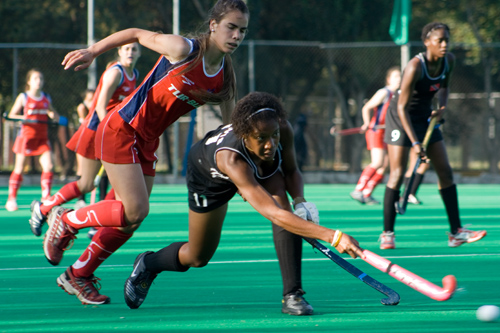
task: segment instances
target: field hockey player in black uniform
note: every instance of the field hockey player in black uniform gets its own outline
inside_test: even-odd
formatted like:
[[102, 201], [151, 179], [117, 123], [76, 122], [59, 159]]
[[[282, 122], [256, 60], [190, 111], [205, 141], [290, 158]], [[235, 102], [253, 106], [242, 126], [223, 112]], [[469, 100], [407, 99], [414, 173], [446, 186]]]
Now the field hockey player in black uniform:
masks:
[[[448, 217], [450, 228], [448, 243], [449, 247], [456, 247], [464, 243], [469, 243], [477, 241], [486, 235], [486, 231], [473, 231], [462, 227], [459, 215], [458, 196], [441, 131], [439, 128], [434, 129], [426, 151], [421, 146], [431, 117], [437, 117], [438, 122], [446, 111], [449, 91], [449, 83], [455, 60], [454, 54], [448, 52], [449, 39], [450, 35], [449, 28], [446, 24], [435, 22], [426, 25], [422, 31], [422, 37], [426, 50], [410, 60], [403, 73], [400, 92], [393, 99], [386, 115], [386, 126], [385, 141], [388, 145], [388, 150], [390, 169], [390, 174], [387, 184], [384, 201], [384, 231], [381, 236], [381, 249], [395, 249], [395, 243], [394, 230], [396, 215], [395, 203], [399, 201], [400, 195], [400, 190], [410, 149], [426, 161], [430, 160], [438, 178], [438, 186]], [[432, 100], [437, 94], [438, 106], [437, 110], [433, 111]]]
[[[264, 217], [272, 222], [273, 236], [283, 280], [282, 312], [294, 315], [310, 315], [314, 310], [303, 297], [301, 274], [302, 236], [322, 240], [331, 244], [341, 253], [347, 253], [354, 258], [363, 255], [357, 241], [348, 235], [319, 225], [319, 214], [314, 204], [305, 201], [302, 176], [296, 164], [292, 126], [286, 119], [286, 113], [278, 99], [268, 93], [256, 92], [248, 95], [238, 102], [232, 116], [232, 123], [210, 132], [190, 149], [186, 176], [189, 193], [189, 241], [173, 243], [157, 252], [148, 251], [139, 255], [136, 259], [132, 273], [125, 283], [125, 300], [130, 308], [137, 308], [143, 303], [153, 279], [162, 271], [184, 272], [191, 267], [202, 267], [208, 264], [217, 248], [230, 199], [237, 193]], [[287, 193], [293, 198], [294, 215]]]

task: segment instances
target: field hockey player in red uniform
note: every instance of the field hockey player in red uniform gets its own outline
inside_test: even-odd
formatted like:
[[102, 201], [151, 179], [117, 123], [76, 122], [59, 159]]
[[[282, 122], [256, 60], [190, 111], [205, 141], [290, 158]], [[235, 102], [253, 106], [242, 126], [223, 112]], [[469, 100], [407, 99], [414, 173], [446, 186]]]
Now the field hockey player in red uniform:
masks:
[[49, 199], [41, 202], [35, 199], [31, 205], [31, 217], [29, 221], [32, 232], [36, 236], [41, 236], [42, 227], [46, 220], [49, 212], [54, 206], [58, 206], [91, 191], [95, 188], [94, 180], [101, 166], [101, 162], [95, 157], [95, 136], [98, 125], [108, 112], [123, 101], [135, 89], [138, 73], [135, 66], [140, 56], [140, 49], [138, 43], [129, 43], [118, 48], [119, 61], [111, 63], [101, 77], [87, 116], [77, 131], [65, 146], [77, 154], [82, 172], [81, 176], [78, 180], [65, 185]]

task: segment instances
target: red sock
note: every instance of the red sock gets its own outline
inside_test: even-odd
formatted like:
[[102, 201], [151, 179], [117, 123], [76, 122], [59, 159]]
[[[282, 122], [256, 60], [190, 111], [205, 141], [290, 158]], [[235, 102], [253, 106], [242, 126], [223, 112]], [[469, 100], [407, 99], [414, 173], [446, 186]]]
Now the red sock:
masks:
[[53, 180], [53, 173], [51, 172], [42, 172], [41, 179], [42, 198], [42, 202], [43, 201], [47, 200], [50, 196], [51, 189]]
[[17, 198], [17, 194], [18, 190], [20, 187], [23, 180], [23, 178], [22, 174], [19, 174], [12, 172], [9, 181], [8, 200], [14, 200]]
[[124, 216], [124, 208], [121, 201], [113, 200], [104, 200], [92, 205], [87, 206], [77, 210], [68, 212], [62, 216], [63, 221], [77, 230], [88, 227], [124, 227], [128, 226], [125, 221]]
[[72, 270], [75, 277], [90, 277], [100, 265], [110, 256], [123, 245], [126, 241], [132, 237], [132, 234], [128, 234], [114, 228], [99, 228], [97, 232], [93, 237], [91, 242], [81, 256], [72, 266]]
[[80, 196], [81, 192], [78, 187], [76, 181], [64, 185], [54, 196], [49, 199], [44, 201], [40, 208], [43, 215], [47, 215], [50, 210], [55, 206], [61, 205], [71, 200]]
[[360, 177], [356, 186], [355, 191], [361, 191], [363, 190], [370, 179], [375, 173], [376, 171], [376, 169], [370, 166], [367, 166], [363, 171]]
[[107, 194], [104, 199], [105, 200], [116, 200], [115, 192], [113, 188], [111, 188], [111, 189]]
[[381, 183], [384, 177], [384, 174], [375, 173], [370, 179], [367, 183], [366, 186], [363, 191], [363, 196], [365, 197], [369, 197], [372, 193], [376, 186]]

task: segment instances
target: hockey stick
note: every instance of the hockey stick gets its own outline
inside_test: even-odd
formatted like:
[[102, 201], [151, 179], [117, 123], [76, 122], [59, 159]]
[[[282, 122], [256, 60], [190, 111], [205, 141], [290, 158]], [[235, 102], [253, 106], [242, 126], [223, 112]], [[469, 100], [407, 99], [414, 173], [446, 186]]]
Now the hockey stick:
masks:
[[455, 276], [451, 275], [445, 276], [442, 280], [443, 288], [436, 285], [409, 271], [399, 266], [392, 263], [388, 260], [373, 253], [365, 249], [363, 252], [365, 256], [365, 261], [374, 267], [386, 273], [417, 291], [437, 301], [445, 301], [451, 298], [456, 289], [457, 283]]
[[304, 237], [305, 240], [342, 268], [357, 278], [376, 290], [389, 297], [386, 298], [382, 298], [380, 302], [384, 305], [396, 305], [400, 302], [400, 297], [398, 293], [390, 288], [369, 276], [365, 273], [360, 270], [356, 267], [348, 262], [315, 239], [306, 238]]
[[[361, 127], [358, 127], [345, 129], [338, 131], [336, 129], [334, 125], [330, 130], [330, 134], [333, 136], [344, 136], [348, 135], [361, 134]], [[377, 126], [370, 128], [367, 129], [376, 129], [374, 130], [381, 129], [385, 129], [385, 125], [377, 125]]]
[[62, 116], [59, 117], [59, 121], [58, 122], [29, 119], [14, 118], [8, 117], [8, 113], [3, 113], [3, 118], [8, 121], [18, 121], [22, 123], [46, 124], [51, 125], [55, 125], [68, 126], [68, 120], [66, 117]]
[[[397, 213], [402, 215], [405, 214], [409, 196], [418, 168], [422, 162], [422, 158], [420, 156], [416, 162], [414, 167], [410, 178], [404, 191], [403, 196], [399, 201], [395, 202], [395, 209]], [[437, 119], [436, 117], [432, 117], [430, 121], [421, 147], [425, 151], [432, 135], [434, 129], [436, 125]]]

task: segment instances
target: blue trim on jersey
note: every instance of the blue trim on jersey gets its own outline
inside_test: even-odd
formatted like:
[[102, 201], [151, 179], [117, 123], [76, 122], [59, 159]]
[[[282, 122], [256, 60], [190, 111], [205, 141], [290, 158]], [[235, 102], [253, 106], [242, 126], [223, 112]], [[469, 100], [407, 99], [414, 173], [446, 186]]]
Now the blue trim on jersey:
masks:
[[194, 40], [186, 39], [191, 45], [191, 51], [186, 59], [177, 63], [173, 64], [163, 55], [149, 77], [144, 80], [134, 94], [134, 95], [118, 112], [121, 117], [125, 122], [130, 123], [139, 112], [141, 107], [147, 99], [149, 90], [157, 83], [169, 75], [169, 72], [179, 64], [183, 64], [191, 58], [193, 51], [198, 49], [197, 43], [194, 42]]

